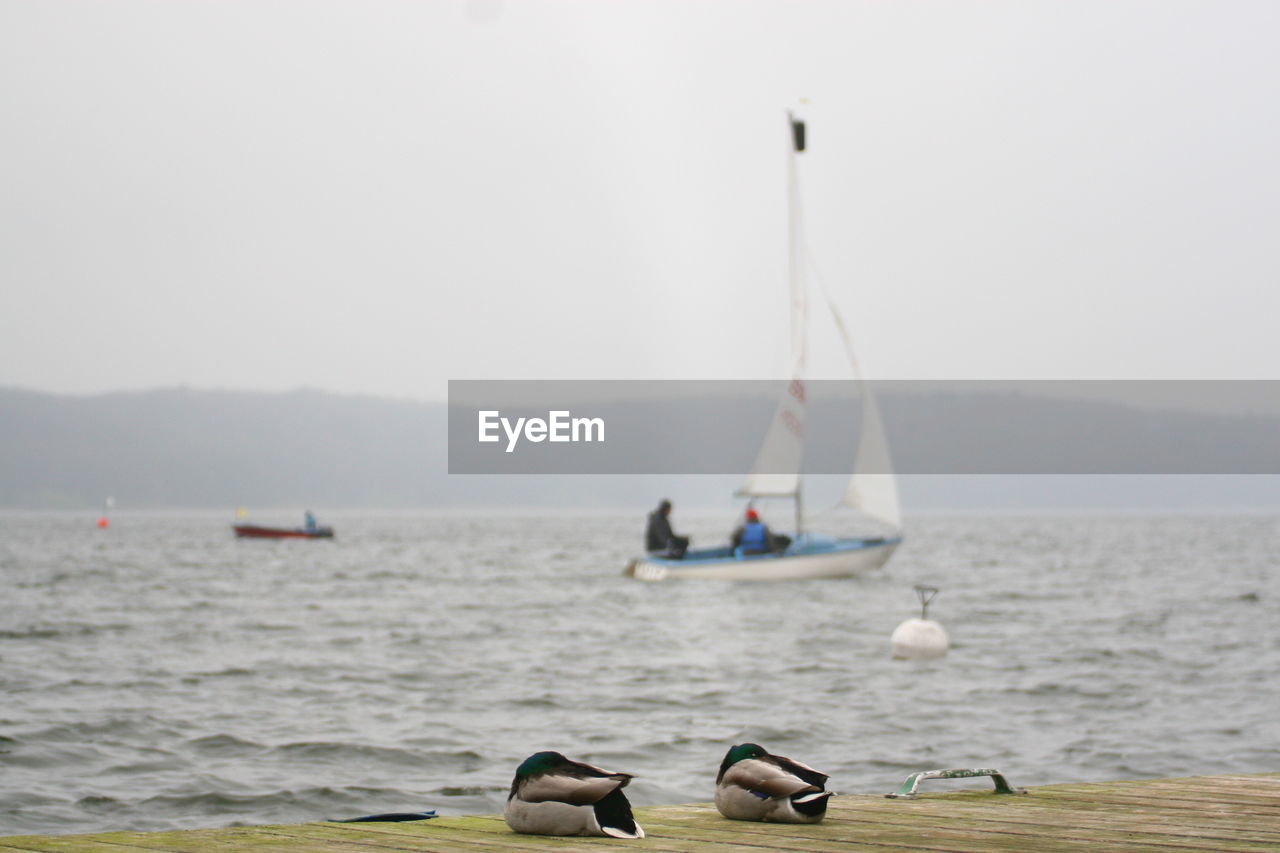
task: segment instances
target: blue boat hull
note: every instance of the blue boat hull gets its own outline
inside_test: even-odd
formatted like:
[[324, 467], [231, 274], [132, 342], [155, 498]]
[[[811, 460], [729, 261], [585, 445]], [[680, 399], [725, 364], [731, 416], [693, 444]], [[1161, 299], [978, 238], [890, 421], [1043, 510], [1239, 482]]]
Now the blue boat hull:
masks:
[[784, 552], [771, 554], [737, 555], [727, 546], [709, 549], [688, 550], [682, 560], [649, 555], [633, 559], [624, 570], [624, 575], [647, 581], [661, 581], [671, 579], [776, 580], [852, 577], [879, 568], [889, 559], [902, 541], [902, 537], [868, 538], [839, 538], [814, 534], [805, 534], [798, 537]]

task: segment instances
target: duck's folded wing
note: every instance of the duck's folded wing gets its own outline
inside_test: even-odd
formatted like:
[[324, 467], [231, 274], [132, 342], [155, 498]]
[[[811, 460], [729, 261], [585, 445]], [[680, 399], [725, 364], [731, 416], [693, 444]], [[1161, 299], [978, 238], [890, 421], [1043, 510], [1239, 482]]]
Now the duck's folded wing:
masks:
[[807, 791], [817, 791], [821, 789], [771, 763], [752, 759], [736, 762], [724, 775], [722, 784], [736, 786], [758, 794], [774, 797], [789, 797], [795, 794]]
[[781, 768], [791, 773], [812, 785], [823, 788], [830, 777], [802, 763], [782, 756], [774, 755], [773, 757], [778, 763]]
[[624, 780], [613, 777], [603, 777], [583, 778], [572, 776], [545, 774], [526, 780], [518, 790], [517, 795], [526, 802], [535, 802], [555, 801], [578, 805], [587, 805], [595, 803], [623, 784]]

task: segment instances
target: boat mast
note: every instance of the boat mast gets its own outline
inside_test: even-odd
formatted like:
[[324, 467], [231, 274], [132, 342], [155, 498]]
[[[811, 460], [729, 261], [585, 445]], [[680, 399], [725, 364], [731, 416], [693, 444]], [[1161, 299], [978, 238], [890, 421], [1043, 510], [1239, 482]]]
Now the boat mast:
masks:
[[[807, 301], [801, 274], [801, 242], [799, 233], [801, 216], [797, 156], [806, 149], [806, 127], [803, 119], [798, 119], [792, 111], [788, 111], [788, 119], [791, 141], [791, 149], [788, 161], [788, 253], [791, 305], [793, 372], [793, 382], [799, 386], [800, 393], [804, 394], [803, 382], [807, 357]], [[794, 494], [796, 534], [798, 538], [803, 530], [802, 491], [802, 479], [797, 468]]]
[[801, 489], [799, 484], [797, 484], [797, 489], [794, 495], [796, 525], [795, 523], [797, 539], [803, 531], [803, 523], [802, 500]]

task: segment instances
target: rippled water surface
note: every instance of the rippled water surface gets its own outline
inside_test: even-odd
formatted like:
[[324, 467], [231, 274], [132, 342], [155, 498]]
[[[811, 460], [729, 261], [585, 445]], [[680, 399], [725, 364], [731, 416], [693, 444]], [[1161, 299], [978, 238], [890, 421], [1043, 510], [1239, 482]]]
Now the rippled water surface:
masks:
[[[708, 582], [639, 583], [619, 576], [644, 519], [601, 515], [503, 516], [329, 514], [337, 541], [236, 541], [222, 516], [191, 514], [119, 515], [105, 532], [81, 514], [0, 514], [0, 835], [290, 822], [429, 808], [452, 814], [499, 811], [516, 763], [543, 748], [640, 774], [628, 792], [639, 805], [707, 800], [722, 752], [732, 743], [753, 740], [826, 770], [841, 793], [892, 791], [912, 770], [995, 764], [1016, 784], [1280, 770], [1280, 583], [1280, 520], [1274, 517], [943, 517], [914, 519], [906, 544], [884, 570], [862, 579], [759, 584]], [[918, 610], [911, 586], [921, 581], [943, 588], [930, 612], [952, 635], [950, 656], [927, 664], [890, 660], [887, 641], [895, 626]], [[706, 545], [727, 533], [727, 519], [677, 516], [677, 526]]]

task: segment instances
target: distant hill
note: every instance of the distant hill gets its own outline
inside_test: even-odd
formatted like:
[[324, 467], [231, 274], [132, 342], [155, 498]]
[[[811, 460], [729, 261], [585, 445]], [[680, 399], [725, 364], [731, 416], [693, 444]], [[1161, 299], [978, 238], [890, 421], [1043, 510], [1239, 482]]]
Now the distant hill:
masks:
[[[111, 494], [122, 508], [340, 507], [569, 506], [644, 507], [666, 494], [686, 506], [724, 504], [742, 476], [506, 475], [449, 476], [447, 472], [447, 405], [308, 391], [277, 393], [176, 389], [70, 397], [0, 387], [0, 508], [93, 508]], [[1132, 470], [1159, 474], [1166, 459], [1181, 473], [1245, 473], [1254, 459], [1259, 472], [1280, 472], [1280, 422], [1270, 417], [1235, 418], [1143, 412], [1112, 404], [1065, 404], [1060, 400], [1004, 399], [994, 408], [971, 395], [962, 398], [891, 396], [882, 401], [895, 458], [907, 472], [945, 473], [946, 458], [973, 461], [973, 471], [993, 470], [1016, 463], [1006, 474], [1076, 472], [1081, 434], [1137, 436], [1145, 462]], [[1066, 478], [1007, 477], [999, 489], [991, 478], [906, 477], [907, 504], [963, 508], [978, 506], [1062, 505], [1051, 484], [1071, 481], [1069, 505], [1124, 505], [1114, 480], [1103, 490]], [[1203, 478], [1208, 487], [1184, 485], [1185, 500], [1171, 495], [1173, 479], [1156, 476], [1135, 484], [1130, 505], [1275, 505], [1280, 502], [1280, 477]], [[769, 413], [739, 402], [699, 400], [680, 402], [679, 417], [736, 425], [730, 432], [749, 458]], [[853, 435], [845, 430], [814, 431], [811, 456], [824, 460], [852, 458]], [[849, 423], [849, 412], [834, 412], [829, 403], [815, 406], [814, 421]], [[724, 431], [688, 441], [726, 441]], [[1222, 468], [1194, 464], [1212, 454]]]
[[78, 397], [0, 389], [0, 505], [46, 507], [95, 506], [111, 494], [124, 506], [190, 507], [311, 503], [333, 506], [395, 506], [432, 504], [433, 488], [444, 472], [445, 406], [305, 391], [268, 393], [175, 389]]

